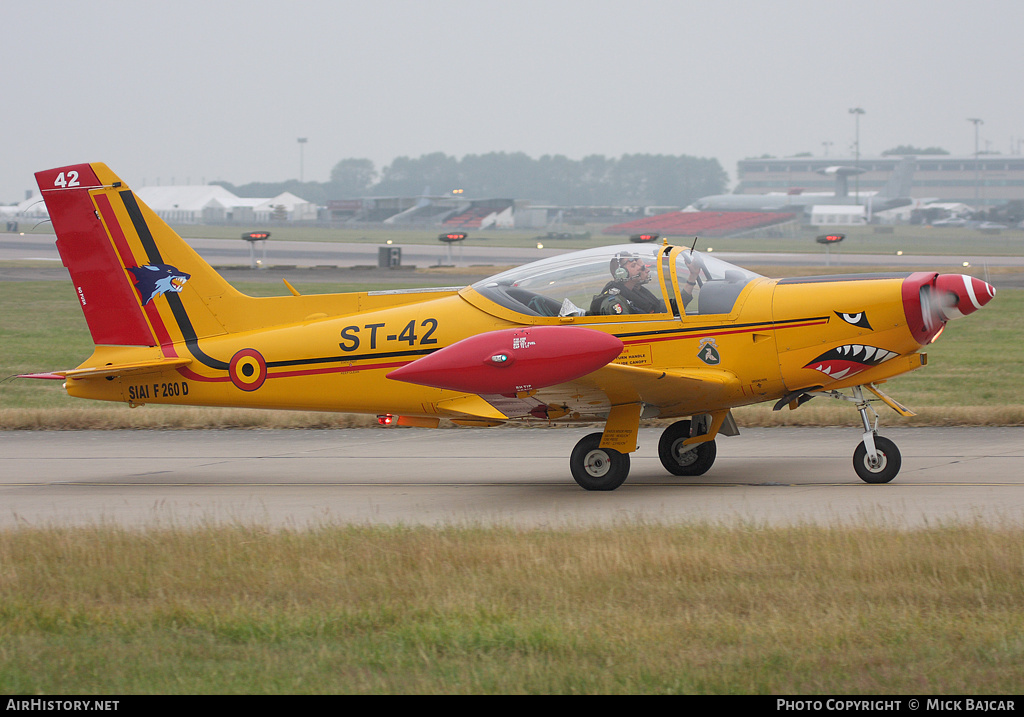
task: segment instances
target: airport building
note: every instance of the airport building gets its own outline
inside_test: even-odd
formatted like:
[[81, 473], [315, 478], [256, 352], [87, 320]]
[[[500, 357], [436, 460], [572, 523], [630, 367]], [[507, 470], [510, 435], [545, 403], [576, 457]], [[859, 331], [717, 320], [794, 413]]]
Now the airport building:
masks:
[[[987, 154], [978, 156], [916, 155], [911, 186], [911, 198], [969, 205], [978, 209], [988, 209], [1015, 200], [1024, 200], [1024, 156]], [[832, 192], [835, 188], [835, 178], [824, 171], [831, 167], [844, 166], [860, 168], [864, 173], [849, 178], [849, 193], [879, 191], [887, 184], [902, 156], [878, 157], [801, 157], [740, 160], [737, 165], [737, 194], [798, 193]]]
[[[745, 159], [737, 163], [738, 185], [732, 194], [703, 197], [687, 207], [647, 206], [557, 206], [510, 198], [467, 198], [462, 195], [370, 197], [330, 201], [323, 208], [285, 191], [274, 198], [243, 198], [218, 185], [140, 187], [136, 192], [158, 215], [171, 224], [240, 224], [260, 226], [285, 222], [337, 227], [381, 224], [396, 227], [456, 231], [509, 228], [546, 230], [549, 236], [570, 236], [587, 233], [597, 224], [603, 234], [658, 234], [662, 236], [787, 236], [805, 227], [857, 226], [866, 224], [978, 222], [988, 218], [1024, 229], [1019, 210], [1024, 198], [1024, 155], [985, 154], [977, 156], [936, 155], [865, 157], [804, 157]], [[8, 231], [17, 231], [18, 222], [45, 220], [45, 206], [37, 197], [28, 197], [22, 204], [0, 207]], [[1003, 218], [997, 214], [1011, 202], [1015, 203]]]

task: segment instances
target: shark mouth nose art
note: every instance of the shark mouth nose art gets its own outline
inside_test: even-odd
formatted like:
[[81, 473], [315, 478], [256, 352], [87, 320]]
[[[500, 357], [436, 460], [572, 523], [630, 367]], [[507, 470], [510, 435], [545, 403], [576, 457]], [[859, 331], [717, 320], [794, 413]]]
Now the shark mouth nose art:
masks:
[[830, 350], [803, 367], [818, 371], [835, 380], [842, 379], [878, 365], [897, 356], [897, 353], [873, 346], [854, 344], [848, 344]]

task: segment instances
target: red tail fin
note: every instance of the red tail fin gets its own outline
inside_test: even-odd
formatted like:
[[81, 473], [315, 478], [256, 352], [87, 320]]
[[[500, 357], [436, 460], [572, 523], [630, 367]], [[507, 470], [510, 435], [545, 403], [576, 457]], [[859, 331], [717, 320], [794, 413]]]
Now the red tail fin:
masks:
[[[68, 268], [94, 341], [98, 345], [156, 346], [157, 342], [146, 320], [131, 281], [125, 270], [121, 249], [100, 218], [100, 214], [90, 191], [104, 187], [90, 164], [78, 164], [39, 172], [35, 175], [58, 238], [56, 244], [64, 265]], [[118, 180], [106, 188], [121, 185]]]

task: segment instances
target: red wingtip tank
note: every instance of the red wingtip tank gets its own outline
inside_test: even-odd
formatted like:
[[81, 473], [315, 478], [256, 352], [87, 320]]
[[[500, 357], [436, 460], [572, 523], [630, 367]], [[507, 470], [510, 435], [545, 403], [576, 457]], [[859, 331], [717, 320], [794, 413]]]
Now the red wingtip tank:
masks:
[[388, 378], [405, 382], [476, 394], [508, 394], [551, 386], [583, 376], [616, 359], [624, 345], [618, 337], [599, 331], [577, 327], [537, 326], [534, 327], [493, 331], [464, 339], [387, 374]]

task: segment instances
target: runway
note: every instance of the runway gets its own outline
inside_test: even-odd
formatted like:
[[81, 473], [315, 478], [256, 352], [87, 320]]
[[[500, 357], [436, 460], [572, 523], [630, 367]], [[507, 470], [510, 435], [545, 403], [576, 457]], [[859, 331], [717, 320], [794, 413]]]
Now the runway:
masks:
[[792, 428], [742, 429], [741, 436], [718, 439], [718, 461], [707, 475], [691, 479], [670, 477], [656, 457], [660, 429], [642, 428], [629, 479], [618, 490], [606, 493], [583, 491], [572, 481], [567, 458], [576, 441], [594, 428], [500, 428], [496, 429], [402, 429], [0, 432], [0, 527], [114, 524], [133, 528], [232, 523], [301, 528], [326, 524], [501, 525], [524, 528], [598, 526], [626, 523], [673, 524], [695, 521], [768, 525], [869, 523], [909, 528], [964, 521], [1020, 526], [1024, 521], [1024, 428], [892, 428], [880, 431], [901, 447], [904, 468], [893, 483], [869, 486], [857, 478], [851, 465], [859, 431], [847, 428]]

